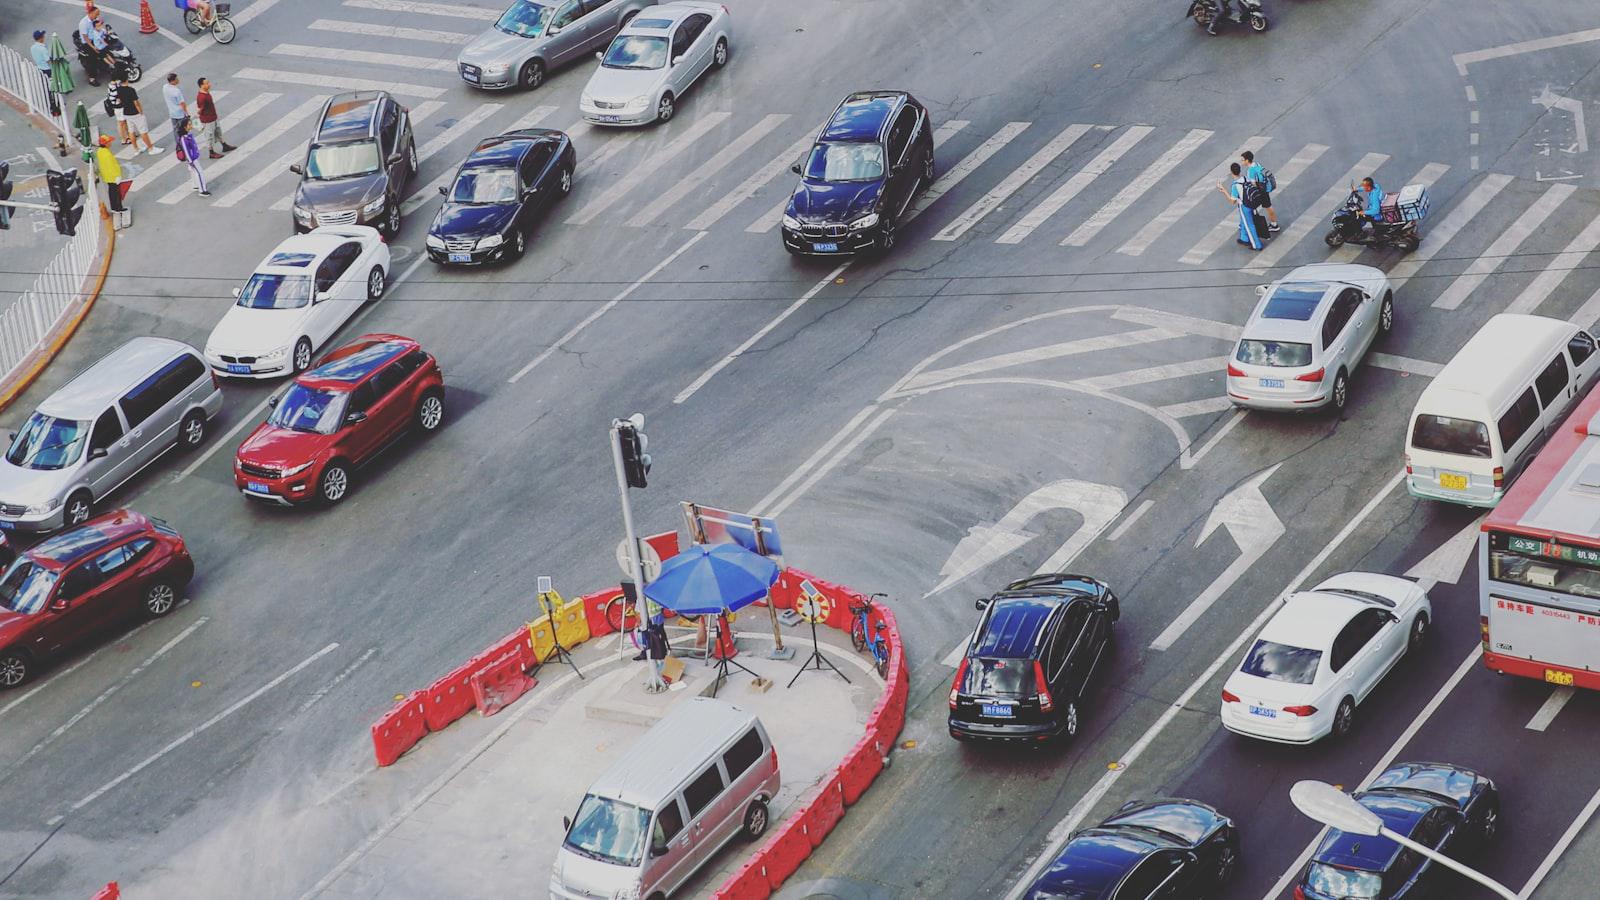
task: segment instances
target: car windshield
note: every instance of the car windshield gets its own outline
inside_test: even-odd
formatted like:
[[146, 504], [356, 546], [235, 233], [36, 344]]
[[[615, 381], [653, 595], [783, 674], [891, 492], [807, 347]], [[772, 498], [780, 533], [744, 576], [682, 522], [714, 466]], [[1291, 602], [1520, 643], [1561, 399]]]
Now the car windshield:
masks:
[[1031, 660], [1017, 659], [973, 659], [969, 665], [963, 693], [982, 695], [1019, 695], [1030, 691], [1035, 687]]
[[1311, 348], [1310, 344], [1267, 340], [1253, 340], [1247, 339], [1240, 342], [1236, 355], [1237, 361], [1247, 364], [1274, 367], [1304, 367], [1311, 363]]
[[331, 180], [375, 174], [381, 170], [381, 161], [377, 142], [373, 140], [361, 140], [314, 146], [310, 152], [306, 166], [306, 177], [315, 180]]
[[1307, 885], [1320, 895], [1339, 898], [1343, 900], [1373, 900], [1379, 896], [1382, 884], [1381, 877], [1373, 872], [1349, 869], [1313, 862], [1307, 872]]
[[6, 454], [6, 460], [16, 466], [38, 470], [59, 470], [75, 463], [80, 457], [91, 423], [57, 418], [35, 412], [17, 433]]
[[450, 196], [451, 202], [469, 204], [498, 204], [515, 202], [517, 198], [517, 176], [514, 170], [479, 168], [463, 170], [457, 175]]
[[1244, 673], [1271, 680], [1300, 684], [1313, 684], [1323, 652], [1258, 639], [1243, 662], [1241, 669]]
[[551, 9], [536, 3], [520, 0], [506, 10], [495, 23], [495, 28], [502, 32], [528, 38], [539, 37], [551, 17]]
[[1486, 424], [1478, 421], [1426, 414], [1416, 416], [1410, 445], [1418, 449], [1488, 459], [1491, 455], [1490, 435]]
[[585, 857], [622, 866], [637, 866], [643, 857], [650, 813], [639, 807], [591, 794], [585, 797], [564, 842], [565, 847]]
[[833, 182], [876, 180], [884, 175], [884, 155], [882, 147], [875, 143], [853, 142], [836, 142], [816, 145], [813, 149], [805, 168], [806, 178]]
[[0, 605], [12, 611], [25, 614], [36, 613], [43, 609], [57, 578], [57, 573], [38, 564], [26, 557], [16, 561], [0, 580]]
[[349, 391], [331, 391], [307, 387], [297, 383], [290, 387], [275, 406], [268, 420], [269, 424], [297, 431], [325, 434], [329, 434], [336, 430], [341, 421], [349, 395]]
[[312, 297], [312, 279], [308, 276], [255, 273], [241, 290], [236, 306], [253, 309], [289, 309], [305, 307]]
[[668, 50], [668, 39], [663, 36], [633, 35], [623, 35], [616, 38], [610, 46], [602, 62], [604, 68], [653, 70], [664, 68], [667, 62]]

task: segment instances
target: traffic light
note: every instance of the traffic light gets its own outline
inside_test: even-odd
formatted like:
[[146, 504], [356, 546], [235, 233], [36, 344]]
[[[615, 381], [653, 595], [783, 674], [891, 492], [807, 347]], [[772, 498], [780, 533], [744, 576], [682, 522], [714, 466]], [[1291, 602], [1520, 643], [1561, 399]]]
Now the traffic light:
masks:
[[75, 235], [75, 229], [83, 214], [84, 191], [81, 179], [76, 170], [59, 171], [52, 170], [46, 173], [47, 185], [52, 206], [55, 206], [54, 215], [56, 228], [59, 234], [70, 236]]
[[647, 437], [643, 431], [644, 419], [643, 414], [637, 413], [628, 419], [618, 422], [618, 437], [626, 480], [629, 487], [636, 488], [645, 488], [647, 484], [647, 476], [651, 466], [651, 457], [646, 451], [648, 444]]
[[[0, 202], [9, 199], [13, 191], [13, 186], [9, 178], [10, 163], [5, 161], [0, 161]], [[0, 203], [0, 230], [9, 229], [9, 218], [14, 208]]]

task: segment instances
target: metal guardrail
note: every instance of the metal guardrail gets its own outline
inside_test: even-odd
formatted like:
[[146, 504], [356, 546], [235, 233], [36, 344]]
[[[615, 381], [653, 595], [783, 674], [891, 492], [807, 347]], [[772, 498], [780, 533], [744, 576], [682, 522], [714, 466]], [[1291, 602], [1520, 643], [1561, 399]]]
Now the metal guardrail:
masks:
[[70, 135], [70, 125], [67, 119], [66, 101], [64, 97], [60, 98], [57, 112], [52, 115], [48, 90], [44, 79], [32, 58], [0, 44], [0, 89], [25, 105], [30, 113], [46, 121], [61, 135]]

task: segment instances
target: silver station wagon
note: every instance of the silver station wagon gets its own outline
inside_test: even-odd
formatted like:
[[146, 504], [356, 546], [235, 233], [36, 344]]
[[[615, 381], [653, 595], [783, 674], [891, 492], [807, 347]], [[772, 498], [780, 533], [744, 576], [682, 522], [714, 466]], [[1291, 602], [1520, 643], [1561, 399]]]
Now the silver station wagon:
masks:
[[487, 89], [538, 88], [548, 73], [610, 43], [613, 36], [642, 9], [655, 4], [654, 0], [515, 0], [492, 26], [469, 43], [458, 56], [458, 73], [468, 84]]

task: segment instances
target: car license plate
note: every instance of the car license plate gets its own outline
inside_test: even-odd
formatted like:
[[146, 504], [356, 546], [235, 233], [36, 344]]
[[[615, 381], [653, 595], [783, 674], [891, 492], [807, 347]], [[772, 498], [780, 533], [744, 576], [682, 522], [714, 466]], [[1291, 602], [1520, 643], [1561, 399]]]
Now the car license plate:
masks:
[[480, 81], [480, 77], [475, 73], [469, 72], [465, 72], [461, 75], [467, 82], [477, 83]]
[[247, 482], [247, 490], [255, 493], [266, 494], [270, 494], [270, 489], [267, 484], [256, 482]]
[[1549, 683], [1559, 685], [1572, 686], [1574, 683], [1574, 673], [1546, 668], [1544, 674], [1544, 680]]
[[1257, 706], [1250, 706], [1249, 709], [1250, 714], [1261, 717], [1272, 719], [1277, 718], [1277, 711], [1273, 709]]
[[1456, 490], [1466, 490], [1468, 486], [1468, 476], [1448, 473], [1440, 473], [1438, 477], [1440, 485], [1445, 488]]
[[0, 530], [12, 530], [16, 528], [16, 523], [8, 521], [0, 520]]
[[996, 703], [985, 703], [981, 705], [982, 714], [987, 717], [998, 718], [1010, 718], [1014, 717], [1014, 710], [1012, 704]]
[[249, 374], [251, 371], [251, 367], [246, 364], [227, 364], [227, 369], [230, 373], [239, 374]]
[[596, 120], [602, 123], [618, 123], [620, 120], [620, 116], [616, 115], [598, 115]]
[[454, 263], [466, 263], [471, 261], [471, 253], [450, 253], [448, 256], [448, 261]]
[[1280, 389], [1285, 387], [1285, 382], [1283, 379], [1263, 378], [1258, 379], [1260, 388], [1278, 388]]
[[839, 248], [837, 242], [829, 242], [825, 243], [813, 243], [814, 252], [838, 252]]

